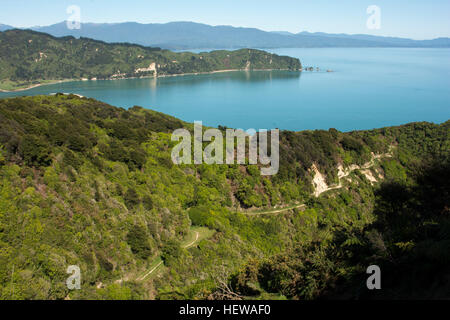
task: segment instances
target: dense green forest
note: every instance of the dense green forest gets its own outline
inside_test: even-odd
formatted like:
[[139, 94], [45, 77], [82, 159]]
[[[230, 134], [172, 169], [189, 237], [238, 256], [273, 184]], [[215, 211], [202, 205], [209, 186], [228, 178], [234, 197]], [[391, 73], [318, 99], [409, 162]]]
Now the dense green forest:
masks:
[[[450, 279], [449, 178], [450, 120], [443, 124], [417, 123], [373, 130], [343, 133], [334, 129], [297, 132], [281, 131], [280, 136], [280, 172], [273, 176], [261, 176], [258, 165], [173, 165], [171, 158], [171, 133], [178, 128], [193, 129], [193, 125], [163, 114], [136, 106], [126, 111], [86, 97], [59, 95], [0, 99], [0, 299], [277, 299], [449, 297]], [[383, 290], [371, 293], [365, 288], [366, 268], [373, 263], [381, 266]], [[70, 291], [66, 286], [68, 265], [80, 265], [83, 289]], [[318, 174], [322, 176], [325, 184], [335, 188], [314, 196]]]
[[85, 38], [78, 39], [71, 37], [56, 38], [47, 34], [28, 30], [16, 30], [0, 32], [0, 89], [9, 90], [18, 89], [57, 80], [78, 79], [112, 79], [158, 75], [168, 75], [217, 71], [235, 69], [280, 69], [299, 70], [302, 66], [298, 59], [277, 55], [254, 49], [244, 49], [233, 51], [227, 51], [221, 50], [196, 54], [188, 52], [177, 53], [162, 49], [129, 44], [112, 44]]

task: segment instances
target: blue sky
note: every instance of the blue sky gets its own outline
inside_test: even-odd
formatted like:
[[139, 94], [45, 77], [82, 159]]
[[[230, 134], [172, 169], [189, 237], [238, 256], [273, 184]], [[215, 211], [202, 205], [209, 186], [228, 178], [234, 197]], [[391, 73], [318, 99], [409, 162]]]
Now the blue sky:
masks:
[[[337, 33], [359, 33], [406, 37], [417, 39], [428, 39], [438, 37], [450, 37], [450, 0], [299, 0], [154, 0], [0, 0], [0, 23], [21, 27], [52, 24], [68, 19], [67, 6], [78, 5], [81, 9], [81, 22], [115, 22], [134, 21], [144, 23], [161, 23], [173, 21], [192, 21], [215, 25], [229, 25], [245, 27], [253, 27], [268, 31], [282, 31], [298, 32], [303, 31]], [[369, 5], [377, 5], [381, 10], [381, 28], [377, 30], [367, 28], [366, 23], [369, 16], [365, 11]]]

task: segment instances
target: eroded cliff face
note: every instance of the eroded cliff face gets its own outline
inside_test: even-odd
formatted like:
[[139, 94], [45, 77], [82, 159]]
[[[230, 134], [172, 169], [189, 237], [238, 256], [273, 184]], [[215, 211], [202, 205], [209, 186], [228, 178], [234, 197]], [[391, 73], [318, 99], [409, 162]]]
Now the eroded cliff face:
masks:
[[322, 172], [320, 172], [315, 164], [313, 164], [310, 170], [313, 172], [314, 176], [313, 180], [314, 190], [314, 195], [317, 197], [324, 192], [328, 190], [330, 190], [330, 188], [326, 182], [325, 176], [320, 173]]
[[135, 73], [152, 72], [153, 72], [154, 76], [157, 76], [157, 72], [156, 63], [154, 62], [150, 64], [148, 68], [137, 68], [135, 71]]
[[386, 157], [392, 157], [392, 152], [377, 155], [372, 152], [372, 160], [360, 166], [355, 164], [350, 165], [346, 168], [341, 164], [337, 165], [339, 184], [329, 185], [327, 184], [325, 175], [320, 172], [314, 163], [310, 169], [310, 170], [314, 175], [313, 181], [314, 191], [314, 195], [317, 197], [323, 193], [327, 191], [335, 189], [342, 188], [343, 179], [347, 178], [354, 171], [358, 170], [373, 184], [378, 182], [384, 178], [384, 176], [381, 169], [377, 168], [374, 168], [376, 163], [375, 160], [380, 159]]

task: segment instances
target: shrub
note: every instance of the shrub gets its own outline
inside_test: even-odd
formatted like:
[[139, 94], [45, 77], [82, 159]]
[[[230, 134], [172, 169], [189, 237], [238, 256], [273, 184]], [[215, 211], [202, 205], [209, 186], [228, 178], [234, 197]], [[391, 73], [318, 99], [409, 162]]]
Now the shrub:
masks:
[[66, 150], [64, 153], [64, 165], [67, 166], [71, 166], [76, 169], [78, 170], [79, 168], [83, 163], [82, 159], [79, 157], [73, 152], [69, 150]]
[[133, 253], [142, 259], [147, 259], [152, 253], [151, 247], [149, 241], [149, 235], [147, 231], [143, 226], [135, 225], [129, 232], [127, 236], [127, 242], [130, 246]]
[[181, 257], [182, 253], [182, 250], [179, 243], [175, 240], [169, 240], [163, 248], [162, 251], [162, 258], [167, 266], [171, 266], [175, 264], [177, 260]]
[[50, 162], [50, 156], [51, 150], [49, 144], [41, 138], [34, 135], [25, 135], [20, 143], [19, 148], [19, 153], [23, 159], [28, 165], [33, 166], [47, 166]]
[[342, 145], [345, 150], [354, 151], [355, 151], [360, 154], [363, 150], [363, 146], [361, 142], [358, 140], [354, 138], [347, 136], [345, 136], [341, 142]]
[[131, 209], [137, 206], [140, 202], [140, 198], [135, 189], [131, 188], [129, 188], [126, 193], [124, 197], [125, 203], [128, 208]]
[[189, 210], [189, 217], [191, 220], [193, 225], [202, 226], [207, 226], [208, 224], [208, 220], [211, 216], [208, 207], [204, 206], [197, 206], [199, 207], [194, 207]]

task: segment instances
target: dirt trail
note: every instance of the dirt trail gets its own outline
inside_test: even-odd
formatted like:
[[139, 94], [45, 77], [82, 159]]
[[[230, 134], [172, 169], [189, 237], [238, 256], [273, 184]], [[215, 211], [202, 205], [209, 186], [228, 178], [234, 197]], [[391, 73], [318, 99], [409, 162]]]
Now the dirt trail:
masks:
[[[160, 261], [158, 264], [146, 273], [143, 275], [135, 279], [138, 281], [142, 281], [144, 280], [155, 271], [163, 264], [163, 261]], [[199, 232], [197, 230], [195, 233], [195, 239], [190, 243], [184, 246], [183, 248], [187, 249], [195, 245], [195, 244], [198, 240], [200, 236]]]
[[306, 207], [306, 205], [304, 204], [298, 204], [298, 205], [286, 207], [287, 208], [281, 208], [276, 210], [272, 209], [271, 209], [264, 211], [258, 211], [250, 212], [252, 211], [246, 212], [240, 212], [243, 214], [253, 216], [268, 214], [274, 214], [283, 212], [294, 209], [299, 208]]
[[[316, 184], [316, 190], [314, 193], [316, 197], [325, 192], [332, 190], [338, 189], [343, 187], [342, 183], [342, 179], [347, 177], [353, 172], [357, 170], [366, 170], [372, 168], [375, 164], [375, 160], [380, 159], [384, 157], [392, 157], [392, 146], [389, 153], [374, 155], [376, 154], [372, 154], [372, 159], [368, 162], [360, 166], [356, 165], [350, 165], [345, 171], [341, 164], [338, 168], [338, 174], [339, 182], [337, 185], [327, 186], [324, 178], [322, 174], [320, 173], [315, 165], [313, 165], [312, 169], [315, 173], [314, 181]], [[370, 177], [367, 178], [371, 181]]]
[[[338, 167], [338, 172], [339, 184], [330, 186], [326, 185], [325, 179], [319, 171], [315, 165], [313, 165], [312, 170], [316, 172], [315, 176], [316, 180], [314, 182], [321, 185], [320, 190], [316, 190], [314, 194], [318, 197], [321, 194], [328, 191], [338, 189], [343, 187], [342, 183], [342, 179], [347, 177], [353, 172], [357, 170], [365, 170], [369, 169], [375, 165], [375, 160], [380, 159], [384, 157], [392, 157], [392, 147], [390, 147], [389, 153], [381, 154], [372, 154], [372, 159], [368, 162], [360, 166], [356, 165], [352, 165], [345, 170], [342, 165]], [[274, 214], [279, 213], [298, 208], [304, 208], [307, 206], [304, 204], [298, 204], [298, 205], [286, 207], [275, 210], [271, 209], [265, 211], [255, 212], [248, 211], [248, 212], [243, 211], [241, 213], [246, 215], [253, 216], [268, 214]], [[367, 178], [372, 181], [370, 177]], [[319, 179], [316, 178], [319, 177]]]
[[[374, 155], [371, 161], [361, 166], [352, 165], [346, 171], [341, 167], [338, 174], [339, 178], [339, 184], [335, 186], [331, 186], [324, 189], [317, 195], [330, 190], [338, 189], [342, 187], [342, 183], [341, 179], [346, 177], [350, 175], [353, 171], [358, 170], [363, 170], [371, 168], [375, 164], [374, 160], [379, 159], [382, 157], [387, 157], [392, 156], [389, 154], [384, 154], [380, 155]], [[299, 204], [278, 209], [270, 209], [265, 211], [253, 212], [240, 212], [243, 214], [251, 216], [255, 216], [269, 214], [275, 214], [299, 208], [304, 208], [307, 206], [304, 204]], [[143, 281], [163, 264], [163, 261], [160, 261], [156, 266], [140, 277], [136, 278], [137, 281]], [[198, 240], [200, 236], [199, 232], [195, 231], [196, 235], [194, 240], [190, 243], [184, 246], [185, 249], [192, 247]]]
[[163, 261], [160, 261], [157, 265], [145, 274], [142, 276], [137, 278], [136, 280], [138, 281], [142, 281], [148, 276], [156, 270], [159, 266], [163, 264]]
[[195, 240], [194, 240], [190, 243], [184, 246], [185, 249], [192, 247], [198, 240], [199, 238], [199, 232], [196, 231], [196, 236]]

